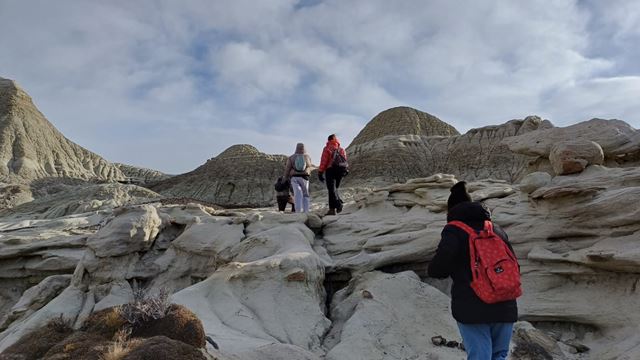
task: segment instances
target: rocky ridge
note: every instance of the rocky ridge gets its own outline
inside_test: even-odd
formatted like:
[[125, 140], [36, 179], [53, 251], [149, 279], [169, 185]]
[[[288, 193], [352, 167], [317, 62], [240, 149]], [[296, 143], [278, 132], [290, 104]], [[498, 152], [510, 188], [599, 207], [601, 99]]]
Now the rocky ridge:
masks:
[[65, 138], [36, 108], [30, 96], [13, 81], [8, 79], [0, 78], [0, 176], [11, 179], [10, 183], [22, 180], [26, 181], [50, 177], [58, 177], [75, 178], [87, 180], [120, 180], [125, 178], [118, 168], [101, 157], [87, 150]]
[[172, 197], [185, 197], [194, 198], [226, 207], [262, 207], [271, 205], [274, 201], [273, 184], [276, 178], [283, 174], [286, 157], [282, 155], [270, 155], [262, 153], [252, 145], [234, 145], [191, 172], [173, 177], [160, 182], [149, 188], [165, 196]]
[[[454, 134], [444, 136], [435, 130], [433, 135], [415, 135], [411, 134], [389, 135], [382, 133], [380, 137], [368, 137], [352, 144], [347, 149], [351, 171], [348, 182], [364, 182], [376, 179], [385, 182], [403, 182], [410, 179], [428, 176], [435, 173], [450, 173], [461, 179], [470, 180], [488, 178], [500, 179], [515, 182], [519, 180], [528, 172], [529, 162], [536, 159], [535, 155], [513, 153], [501, 140], [506, 139], [536, 130], [553, 127], [548, 121], [544, 121], [538, 117], [532, 116], [522, 120], [512, 120], [502, 125], [473, 129], [462, 135]], [[401, 116], [394, 120], [401, 123], [406, 120]]]
[[113, 164], [118, 167], [125, 177], [125, 182], [143, 186], [147, 186], [169, 178], [172, 176], [159, 171], [151, 169], [138, 167], [125, 164], [117, 163]]

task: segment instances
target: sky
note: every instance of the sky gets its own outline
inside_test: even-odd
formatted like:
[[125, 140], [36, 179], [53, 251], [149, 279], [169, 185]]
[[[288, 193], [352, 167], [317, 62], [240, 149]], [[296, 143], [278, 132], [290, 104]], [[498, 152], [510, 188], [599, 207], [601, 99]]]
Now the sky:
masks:
[[436, 116], [464, 133], [470, 129], [538, 115], [561, 127], [596, 117], [621, 119], [640, 129], [640, 4], [635, 0], [530, 0], [526, 1], [450, 0], [187, 0], [183, 1], [137, 0], [1, 0], [0, 5], [0, 76], [16, 80], [32, 97], [37, 107], [66, 137], [109, 160], [176, 174], [190, 171], [234, 144], [251, 144], [268, 154], [292, 154], [298, 141], [304, 143], [316, 164], [328, 134], [336, 133], [345, 147], [376, 114], [394, 106], [409, 106]]

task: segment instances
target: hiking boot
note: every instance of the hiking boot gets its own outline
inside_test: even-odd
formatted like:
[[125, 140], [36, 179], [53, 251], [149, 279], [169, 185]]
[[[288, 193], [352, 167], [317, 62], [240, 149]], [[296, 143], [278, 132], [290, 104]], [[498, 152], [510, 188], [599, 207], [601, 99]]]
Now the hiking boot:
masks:
[[342, 204], [340, 204], [340, 206], [335, 210], [338, 214], [342, 212], [343, 208]]
[[336, 210], [332, 208], [324, 215], [336, 215]]

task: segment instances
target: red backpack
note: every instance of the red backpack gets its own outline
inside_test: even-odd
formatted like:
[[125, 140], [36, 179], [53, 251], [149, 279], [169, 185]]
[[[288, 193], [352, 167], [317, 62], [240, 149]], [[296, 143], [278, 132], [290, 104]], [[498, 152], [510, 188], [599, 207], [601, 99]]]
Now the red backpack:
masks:
[[503, 240], [494, 232], [491, 221], [485, 221], [483, 230], [478, 232], [461, 221], [450, 221], [448, 225], [453, 225], [465, 231], [469, 236], [470, 261], [472, 276], [471, 287], [479, 298], [486, 303], [490, 304], [515, 299], [522, 294], [519, 267], [516, 257]]

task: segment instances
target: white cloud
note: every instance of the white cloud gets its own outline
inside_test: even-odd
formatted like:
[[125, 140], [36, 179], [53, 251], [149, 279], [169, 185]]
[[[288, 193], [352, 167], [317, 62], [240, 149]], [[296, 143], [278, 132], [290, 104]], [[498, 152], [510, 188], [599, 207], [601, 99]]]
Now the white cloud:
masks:
[[527, 2], [416, 0], [393, 2], [382, 0], [352, 1], [328, 0], [301, 7], [298, 0], [186, 1], [131, 1], [29, 0], [0, 2], [0, 76], [16, 79], [32, 96], [45, 115], [69, 138], [113, 161], [128, 162], [173, 173], [189, 171], [234, 143], [251, 143], [267, 153], [289, 153], [297, 141], [305, 141], [315, 161], [329, 133], [337, 132], [346, 146], [368, 120], [390, 106], [407, 105], [432, 113], [462, 130], [538, 113], [561, 125], [594, 117], [621, 118], [640, 128], [638, 101], [633, 96], [638, 93], [637, 41], [640, 34], [640, 10], [633, 0], [618, 0], [610, 2], [568, 0]]
[[221, 87], [229, 85], [233, 87], [240, 97], [247, 102], [273, 97], [287, 97], [298, 84], [300, 75], [295, 67], [275, 55], [253, 47], [247, 43], [231, 43], [224, 46], [219, 52], [212, 54], [218, 75], [221, 80]]

